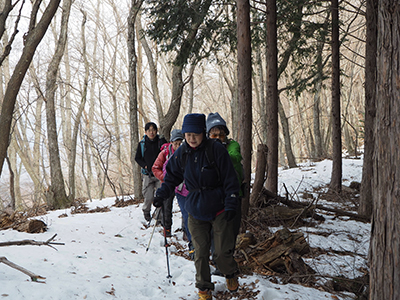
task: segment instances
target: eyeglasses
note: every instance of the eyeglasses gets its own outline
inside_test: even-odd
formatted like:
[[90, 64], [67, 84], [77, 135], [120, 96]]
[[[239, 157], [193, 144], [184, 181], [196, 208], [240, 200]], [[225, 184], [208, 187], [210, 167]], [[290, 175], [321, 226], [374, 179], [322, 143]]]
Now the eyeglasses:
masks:
[[220, 134], [210, 133], [210, 138], [214, 139], [219, 138], [223, 138], [227, 135], [223, 133]]

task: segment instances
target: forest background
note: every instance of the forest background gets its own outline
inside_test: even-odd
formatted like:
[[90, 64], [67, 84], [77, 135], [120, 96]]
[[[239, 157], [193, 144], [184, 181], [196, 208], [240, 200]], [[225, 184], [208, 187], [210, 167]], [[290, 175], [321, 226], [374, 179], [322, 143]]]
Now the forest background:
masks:
[[[246, 188], [242, 204], [243, 218], [247, 217], [246, 206], [257, 200], [258, 188], [263, 187], [277, 194], [278, 165], [293, 168], [302, 159], [317, 160], [332, 156], [331, 192], [340, 195], [342, 183], [342, 153], [350, 153], [357, 158], [359, 145], [364, 144], [363, 169], [358, 213], [371, 218], [370, 263], [370, 299], [400, 299], [400, 288], [396, 284], [400, 277], [399, 232], [400, 198], [399, 98], [400, 4], [397, 0], [331, 1], [168, 0], [94, 1], [51, 0], [45, 1], [1, 0], [0, 35], [3, 48], [0, 56], [1, 76], [0, 150], [1, 198], [2, 211], [29, 209], [30, 213], [42, 205], [48, 209], [70, 207], [75, 200], [134, 194], [135, 199], [141, 199], [141, 181], [139, 169], [133, 158], [145, 122], [152, 120], [159, 124], [161, 134], [168, 138], [172, 128], [180, 127], [183, 116], [189, 112], [220, 112], [228, 122], [234, 139], [239, 141], [242, 151]], [[256, 175], [250, 197], [251, 174], [254, 170]]]
[[[238, 101], [236, 18], [235, 1], [165, 1], [161, 4], [156, 1], [76, 1], [64, 0], [56, 11], [42, 41], [38, 44], [16, 97], [6, 164], [2, 168], [0, 191], [0, 207], [12, 206], [20, 210], [47, 204], [62, 208], [65, 203], [55, 203], [53, 187], [57, 184], [65, 185], [66, 204], [80, 198], [88, 199], [131, 194], [140, 195], [140, 176], [137, 164], [132, 159], [137, 143], [143, 135], [144, 124], [150, 120], [159, 124], [160, 132], [168, 138], [171, 129], [180, 127], [185, 114], [193, 112], [209, 113], [218, 111], [227, 121], [233, 139], [238, 140], [240, 111]], [[332, 157], [331, 92], [330, 2], [318, 1], [277, 1], [278, 81], [279, 109], [279, 166], [292, 167], [305, 160], [319, 160]], [[363, 143], [366, 19], [364, 1], [342, 1], [340, 5], [340, 19], [341, 113], [343, 150], [356, 158]], [[257, 144], [266, 144], [268, 107], [266, 103], [267, 85], [265, 2], [250, 1], [252, 56], [252, 140], [251, 171], [255, 171]], [[1, 70], [0, 99], [4, 99], [8, 85], [24, 55], [28, 34], [54, 1], [30, 3], [16, 0], [5, 20], [5, 29], [2, 36], [3, 52]], [[136, 64], [137, 123], [132, 126], [131, 67], [132, 62]], [[2, 0], [3, 16], [10, 1]], [[197, 28], [194, 36], [190, 36], [189, 25]], [[130, 58], [133, 44], [135, 61]], [[190, 51], [185, 50], [187, 43], [191, 43]]]

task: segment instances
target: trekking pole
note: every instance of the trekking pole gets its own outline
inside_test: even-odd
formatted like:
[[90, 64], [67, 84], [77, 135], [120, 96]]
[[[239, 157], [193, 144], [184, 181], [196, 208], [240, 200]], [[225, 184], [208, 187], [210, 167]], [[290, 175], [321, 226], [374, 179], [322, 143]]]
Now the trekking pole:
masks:
[[[171, 283], [171, 280], [172, 276], [170, 274], [169, 258], [168, 253], [168, 246], [169, 246], [167, 241], [165, 226], [164, 228], [164, 240], [166, 255], [167, 265], [167, 269], [168, 273], [167, 278], [169, 279], [169, 283]], [[165, 225], [165, 212], [164, 205], [161, 206], [162, 210], [163, 214], [162, 215], [163, 221], [164, 227]]]
[[159, 215], [161, 211], [161, 207], [157, 209], [156, 216], [156, 220], [153, 226], [152, 235], [151, 233], [150, 239], [148, 243], [148, 245], [146, 249], [146, 253], [148, 252], [152, 238], [154, 234], [156, 226], [158, 221]]

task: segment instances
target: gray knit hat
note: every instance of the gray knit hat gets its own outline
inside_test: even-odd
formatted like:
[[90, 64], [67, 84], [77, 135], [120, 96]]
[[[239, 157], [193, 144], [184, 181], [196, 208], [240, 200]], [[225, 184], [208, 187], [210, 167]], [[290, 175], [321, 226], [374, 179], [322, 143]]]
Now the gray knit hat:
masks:
[[206, 130], [208, 134], [212, 128], [216, 126], [224, 126], [225, 128], [226, 134], [229, 135], [229, 129], [227, 128], [226, 121], [220, 116], [218, 112], [214, 113], [210, 113], [207, 118], [206, 123]]
[[173, 129], [171, 133], [171, 137], [170, 141], [172, 142], [180, 139], [181, 140], [185, 139], [184, 138], [184, 137], [181, 130], [179, 129]]

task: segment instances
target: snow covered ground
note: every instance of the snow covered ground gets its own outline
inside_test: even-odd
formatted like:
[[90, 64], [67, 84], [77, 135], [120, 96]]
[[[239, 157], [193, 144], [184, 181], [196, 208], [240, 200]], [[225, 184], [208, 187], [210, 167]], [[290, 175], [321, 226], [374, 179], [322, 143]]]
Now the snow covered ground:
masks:
[[[0, 248], [0, 255], [32, 272], [46, 278], [38, 282], [34, 282], [26, 275], [0, 262], [0, 298], [13, 300], [24, 299], [168, 299], [197, 300], [197, 291], [194, 285], [195, 271], [193, 262], [171, 253], [178, 251], [174, 245], [168, 248], [171, 283], [167, 277], [167, 263], [163, 237], [159, 232], [162, 227], [157, 227], [148, 251], [146, 252], [152, 229], [144, 227], [141, 205], [133, 205], [121, 208], [112, 207], [116, 198], [108, 198], [100, 201], [87, 202], [88, 208], [110, 207], [111, 211], [102, 213], [78, 214], [71, 214], [70, 209], [53, 211], [37, 218], [47, 223], [48, 231], [40, 234], [31, 234], [9, 230], [0, 231], [0, 242], [29, 239], [39, 241], [46, 241], [56, 234], [55, 241], [66, 245], [55, 245], [56, 250], [46, 246], [12, 246]], [[366, 268], [366, 258], [369, 245], [370, 225], [345, 219], [333, 218], [328, 216], [325, 222], [314, 228], [302, 228], [311, 247], [327, 249], [346, 250], [360, 255], [339, 256], [323, 255], [305, 261], [319, 273], [334, 276], [342, 274], [351, 278], [360, 276], [360, 268]], [[258, 275], [240, 277], [239, 283], [259, 292], [256, 299], [265, 300], [286, 300], [352, 299], [352, 294], [333, 294], [295, 284], [274, 284], [266, 277]], [[331, 161], [327, 160], [321, 162], [305, 164], [298, 168], [279, 171], [279, 181], [281, 188], [284, 183], [290, 192], [312, 191], [312, 187], [322, 186], [329, 183], [331, 172]], [[361, 182], [362, 160], [343, 159], [343, 182], [346, 186], [352, 181]], [[174, 208], [173, 230], [178, 229], [181, 225], [179, 207], [175, 201]], [[212, 277], [216, 285], [215, 293], [226, 290], [223, 277]], [[182, 240], [182, 231], [176, 231], [171, 239], [187, 246]], [[322, 231], [330, 233], [323, 235], [314, 235], [312, 231]], [[68, 217], [58, 217], [64, 213]], [[280, 228], [272, 228], [274, 232]]]

